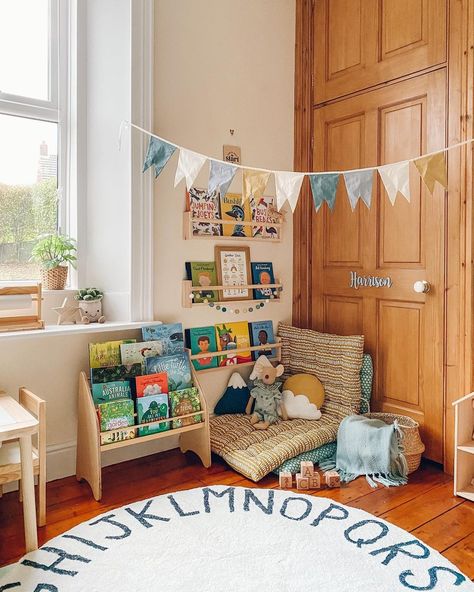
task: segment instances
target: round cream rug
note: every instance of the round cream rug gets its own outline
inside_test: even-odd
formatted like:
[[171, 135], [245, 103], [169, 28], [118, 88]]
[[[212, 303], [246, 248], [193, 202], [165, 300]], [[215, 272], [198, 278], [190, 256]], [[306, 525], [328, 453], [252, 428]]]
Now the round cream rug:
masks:
[[453, 565], [409, 533], [365, 512], [326, 499], [284, 491], [213, 486], [155, 497], [113, 510], [80, 525], [50, 541], [40, 549], [27, 555], [18, 563], [0, 570], [0, 591], [29, 592], [133, 592], [137, 591], [236, 592], [256, 591], [261, 592], [390, 592], [414, 590], [457, 591], [474, 591], [474, 584]]

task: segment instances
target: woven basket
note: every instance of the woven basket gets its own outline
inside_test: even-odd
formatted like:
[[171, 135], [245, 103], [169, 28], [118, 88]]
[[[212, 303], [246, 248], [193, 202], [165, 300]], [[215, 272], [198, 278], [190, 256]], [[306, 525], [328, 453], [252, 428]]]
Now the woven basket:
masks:
[[66, 285], [67, 278], [68, 272], [68, 267], [64, 266], [58, 266], [51, 269], [41, 269], [41, 277], [43, 288], [47, 290], [64, 290]]
[[411, 418], [406, 416], [388, 413], [375, 412], [366, 414], [364, 416], [374, 419], [378, 419], [388, 424], [393, 424], [396, 419], [400, 428], [404, 435], [404, 437], [401, 443], [403, 447], [405, 457], [407, 461], [409, 474], [415, 471], [419, 468], [421, 460], [421, 456], [425, 449], [425, 446], [421, 440], [419, 432], [419, 424]]

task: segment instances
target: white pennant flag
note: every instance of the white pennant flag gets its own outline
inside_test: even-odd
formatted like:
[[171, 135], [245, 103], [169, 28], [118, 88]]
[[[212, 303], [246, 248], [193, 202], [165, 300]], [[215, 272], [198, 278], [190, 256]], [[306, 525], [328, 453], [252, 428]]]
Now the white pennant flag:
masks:
[[186, 179], [186, 185], [188, 190], [191, 188], [200, 171], [207, 159], [205, 156], [180, 147], [180, 151], [174, 186], [176, 187], [182, 179]]
[[394, 205], [398, 191], [410, 202], [409, 168], [409, 161], [401, 162], [377, 167], [381, 178], [386, 190], [391, 203]]
[[277, 208], [279, 211], [287, 200], [293, 213], [296, 207], [301, 187], [304, 177], [304, 173], [284, 172], [279, 171], [274, 173], [275, 179]]

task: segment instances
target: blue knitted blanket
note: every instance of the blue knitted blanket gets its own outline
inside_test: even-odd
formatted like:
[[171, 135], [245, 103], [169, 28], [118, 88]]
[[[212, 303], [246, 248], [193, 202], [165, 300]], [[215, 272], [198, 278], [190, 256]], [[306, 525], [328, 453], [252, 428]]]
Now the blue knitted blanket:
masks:
[[370, 486], [376, 488], [377, 482], [387, 486], [397, 486], [407, 484], [408, 469], [402, 446], [403, 433], [396, 422], [392, 424], [387, 424], [380, 420], [367, 418], [361, 415], [353, 415], [344, 418], [339, 426], [337, 440], [337, 449], [335, 455], [320, 463], [320, 467], [323, 471], [334, 469], [338, 472], [343, 482], [349, 482], [361, 475], [365, 476]]

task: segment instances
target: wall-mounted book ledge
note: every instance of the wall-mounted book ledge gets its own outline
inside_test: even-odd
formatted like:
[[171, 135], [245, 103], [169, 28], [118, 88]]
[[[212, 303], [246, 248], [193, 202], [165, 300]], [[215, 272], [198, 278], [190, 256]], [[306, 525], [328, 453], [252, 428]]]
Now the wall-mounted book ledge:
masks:
[[[197, 306], [216, 306], [239, 305], [243, 307], [253, 304], [258, 304], [274, 302], [278, 303], [280, 300], [280, 294], [283, 288], [282, 283], [266, 284], [254, 284], [232, 285], [228, 286], [222, 285], [200, 286], [193, 286], [191, 280], [183, 280], [182, 289], [182, 306], [185, 308], [191, 308]], [[234, 300], [232, 298], [226, 299], [222, 299], [222, 292], [225, 290], [231, 290], [235, 291], [244, 290], [270, 290], [271, 292], [267, 298], [254, 299], [238, 298]], [[218, 301], [211, 302], [205, 298], [206, 294], [213, 291], [219, 292]], [[195, 302], [197, 294], [202, 302]]]
[[[190, 211], [183, 212], [183, 237], [185, 240], [196, 239], [212, 240], [224, 238], [227, 241], [251, 241], [274, 242], [281, 242], [282, 236], [283, 222], [275, 222], [271, 221], [264, 223], [254, 221], [249, 221], [223, 220], [215, 218], [211, 219], [193, 218]], [[224, 236], [222, 230], [219, 234], [213, 233], [211, 225], [215, 226], [220, 225], [221, 229], [224, 227], [231, 227], [240, 226], [244, 228], [250, 227], [250, 232], [251, 236]]]
[[[96, 409], [94, 404], [89, 382], [85, 372], [81, 372], [79, 378], [78, 413], [78, 431], [76, 461], [76, 477], [78, 481], [84, 479], [89, 483], [95, 500], [99, 501], [102, 496], [102, 471], [101, 454], [106, 451], [134, 445], [153, 440], [175, 436], [179, 436], [179, 445], [182, 452], [190, 450], [196, 453], [205, 467], [209, 467], [211, 463], [209, 416], [205, 398], [192, 364], [191, 369], [194, 386], [198, 388], [200, 395], [201, 410], [179, 416], [152, 422], [101, 432]], [[153, 426], [179, 419], [183, 420], [200, 414], [202, 421], [198, 423], [192, 423], [181, 427], [153, 433], [148, 435], [138, 436], [137, 431], [141, 428], [148, 426]], [[137, 437], [123, 440], [120, 433], [124, 431], [134, 430]], [[113, 436], [117, 436], [117, 441], [105, 444], [101, 443], [105, 436], [113, 440]]]

